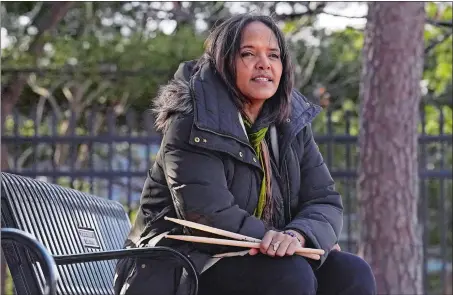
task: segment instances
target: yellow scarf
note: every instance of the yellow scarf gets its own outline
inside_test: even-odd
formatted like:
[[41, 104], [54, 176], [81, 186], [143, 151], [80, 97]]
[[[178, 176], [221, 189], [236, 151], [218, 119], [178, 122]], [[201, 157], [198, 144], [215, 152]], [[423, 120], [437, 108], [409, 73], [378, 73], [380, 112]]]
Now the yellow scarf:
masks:
[[272, 209], [271, 211], [272, 202], [270, 198], [271, 194], [270, 180], [271, 176], [270, 166], [269, 151], [265, 139], [266, 134], [268, 130], [268, 127], [265, 127], [255, 132], [251, 132], [251, 124], [248, 120], [244, 119], [244, 123], [249, 139], [250, 143], [254, 149], [257, 157], [265, 173], [262, 180], [259, 195], [257, 208], [255, 210], [254, 215], [258, 218], [263, 219], [269, 223], [271, 220]]

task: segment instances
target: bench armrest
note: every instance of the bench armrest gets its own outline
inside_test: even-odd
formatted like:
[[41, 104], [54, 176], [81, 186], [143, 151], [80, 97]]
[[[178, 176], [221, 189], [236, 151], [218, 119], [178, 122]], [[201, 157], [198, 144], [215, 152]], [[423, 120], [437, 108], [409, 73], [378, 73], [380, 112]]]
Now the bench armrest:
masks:
[[171, 248], [167, 247], [155, 246], [157, 247], [132, 248], [117, 250], [97, 252], [91, 252], [79, 254], [63, 255], [55, 255], [53, 257], [57, 265], [63, 265], [98, 261], [111, 260], [126, 258], [138, 257], [155, 258], [165, 256], [177, 260], [186, 270], [190, 279], [192, 280], [192, 287], [189, 293], [195, 295], [198, 293], [198, 273], [194, 265], [188, 257], [181, 253]]
[[48, 251], [35, 237], [28, 233], [18, 229], [14, 228], [1, 228], [1, 243], [3, 244], [9, 241], [15, 242], [25, 247], [31, 251], [37, 257], [38, 261], [42, 263], [42, 268], [46, 283], [48, 284], [44, 287], [44, 295], [52, 295], [56, 294], [56, 286], [59, 279], [57, 268], [55, 261], [52, 256]]

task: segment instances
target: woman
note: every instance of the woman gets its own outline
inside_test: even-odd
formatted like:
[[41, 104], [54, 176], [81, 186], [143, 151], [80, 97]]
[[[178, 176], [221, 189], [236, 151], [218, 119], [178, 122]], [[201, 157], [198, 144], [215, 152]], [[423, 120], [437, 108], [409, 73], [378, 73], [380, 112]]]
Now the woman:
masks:
[[[264, 16], [241, 15], [232, 18], [219, 25], [207, 39], [205, 53], [199, 60], [182, 64], [171, 82], [162, 89], [155, 103], [156, 126], [164, 135], [157, 158], [146, 180], [136, 221], [126, 243], [127, 248], [159, 245], [170, 246], [188, 255], [201, 273], [199, 294], [295, 295], [316, 294], [367, 295], [375, 293], [374, 277], [367, 263], [357, 256], [333, 249], [337, 243], [342, 226], [343, 210], [341, 197], [334, 189], [334, 183], [313, 138], [310, 123], [320, 111], [319, 107], [311, 104], [300, 94], [293, 89], [293, 76], [290, 58], [283, 35], [271, 18]], [[116, 292], [124, 294], [142, 294], [153, 289], [153, 294], [184, 294], [185, 286], [181, 268], [166, 260], [131, 259], [119, 261], [115, 283]], [[252, 249], [247, 254], [213, 260], [211, 255], [238, 250], [232, 248], [175, 241], [161, 238], [168, 232], [201, 235], [207, 234], [184, 229], [164, 219], [165, 216], [181, 218], [249, 236], [262, 239], [260, 250]], [[323, 249], [327, 252], [318, 262], [293, 254], [301, 246]]]

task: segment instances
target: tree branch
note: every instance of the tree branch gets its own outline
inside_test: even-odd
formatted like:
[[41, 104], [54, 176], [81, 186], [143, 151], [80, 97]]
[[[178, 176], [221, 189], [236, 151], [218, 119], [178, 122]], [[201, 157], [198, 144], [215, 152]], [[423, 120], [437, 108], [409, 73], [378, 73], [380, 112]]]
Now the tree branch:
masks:
[[438, 45], [442, 43], [446, 40], [452, 35], [453, 35], [453, 31], [450, 31], [442, 36], [441, 38], [434, 40], [425, 48], [424, 53], [427, 54]]
[[62, 112], [58, 105], [54, 96], [53, 95], [54, 91], [64, 82], [60, 79], [56, 79], [48, 89], [39, 86], [37, 82], [36, 75], [31, 75], [27, 81], [29, 86], [34, 92], [40, 96], [37, 106], [36, 115], [36, 120], [35, 124], [40, 125], [43, 117], [44, 111], [44, 106], [47, 100], [48, 100], [50, 104], [53, 108], [53, 111], [56, 116], [58, 120], [62, 117]]
[[[453, 23], [450, 21], [441, 21], [427, 18], [425, 22], [434, 26], [441, 27], [453, 28]], [[343, 15], [333, 12], [329, 12], [324, 10], [324, 11], [320, 12], [322, 13], [333, 16], [346, 18], [353, 19], [366, 19], [367, 17], [367, 15], [359, 16], [349, 16]]]
[[345, 18], [354, 19], [366, 19], [367, 17], [367, 15], [359, 16], [348, 16], [339, 14], [332, 12], [328, 12], [324, 10], [324, 11], [320, 12], [323, 14], [331, 15], [332, 16]]
[[[72, 2], [54, 2], [50, 3], [45, 3], [36, 17], [33, 24], [37, 28], [38, 32], [35, 38], [29, 46], [28, 53], [29, 54], [35, 57], [39, 57], [43, 51], [44, 41], [42, 37], [44, 33], [54, 28], [67, 12], [72, 4]], [[2, 88], [2, 105], [1, 109], [2, 125], [5, 117], [9, 114], [19, 98], [27, 81], [28, 74], [18, 73], [10, 80], [10, 82]]]
[[453, 28], [453, 24], [452, 21], [440, 21], [426, 18], [426, 23], [430, 24], [434, 26], [439, 27]]
[[43, 2], [36, 2], [36, 3], [32, 9], [31, 11], [30, 11], [26, 14], [27, 16], [30, 20], [30, 22], [28, 26], [24, 26], [22, 30], [21, 29], [21, 34], [23, 34], [30, 26], [30, 24], [33, 24], [36, 18], [42, 10]]
[[302, 74], [301, 72], [301, 76], [299, 80], [298, 78], [297, 89], [300, 89], [304, 87], [305, 87], [310, 80], [312, 76], [315, 65], [321, 53], [320, 49], [316, 47], [312, 48], [309, 48], [305, 53], [303, 59], [304, 60], [306, 55], [310, 52], [310, 56], [308, 58], [307, 62], [302, 65], [304, 69]]

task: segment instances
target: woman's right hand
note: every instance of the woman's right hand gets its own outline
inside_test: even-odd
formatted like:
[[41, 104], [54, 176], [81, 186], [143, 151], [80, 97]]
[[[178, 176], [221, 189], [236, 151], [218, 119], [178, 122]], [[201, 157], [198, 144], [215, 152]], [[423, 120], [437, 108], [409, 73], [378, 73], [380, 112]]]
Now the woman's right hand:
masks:
[[294, 255], [295, 252], [298, 248], [304, 246], [301, 244], [304, 242], [302, 235], [302, 243], [299, 240], [299, 239], [283, 232], [273, 231], [275, 230], [269, 230], [264, 236], [261, 242], [259, 249], [254, 248], [249, 251], [249, 255], [255, 255], [260, 252], [263, 254], [268, 255], [272, 257], [277, 256], [281, 257]]
[[[273, 257], [278, 256], [282, 257], [286, 255], [289, 256], [294, 255], [294, 254], [298, 247], [304, 247], [305, 243], [305, 240], [302, 235], [298, 234], [297, 232], [291, 231], [297, 238], [291, 237], [293, 236], [280, 232], [269, 230], [265, 235], [260, 244], [260, 248], [253, 248], [249, 250], [249, 255], [253, 256], [260, 252], [263, 254], [268, 255]], [[341, 248], [338, 243], [332, 247], [331, 251], [341, 251]]]

